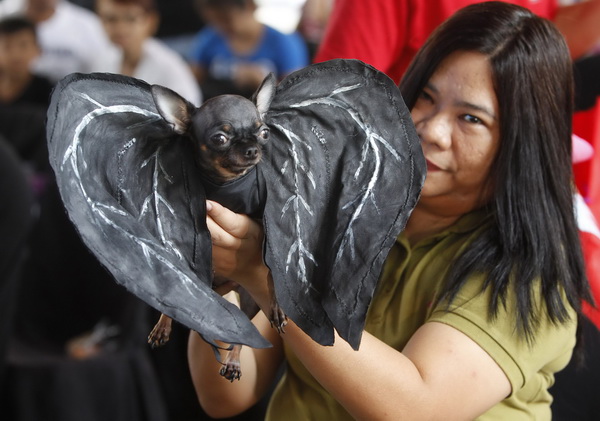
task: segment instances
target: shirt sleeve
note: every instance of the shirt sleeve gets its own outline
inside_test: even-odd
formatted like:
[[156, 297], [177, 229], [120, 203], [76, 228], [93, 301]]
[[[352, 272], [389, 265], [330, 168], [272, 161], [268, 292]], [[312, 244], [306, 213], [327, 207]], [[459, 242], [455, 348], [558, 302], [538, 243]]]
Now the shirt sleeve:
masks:
[[[517, 329], [515, 293], [509, 292], [504, 306], [500, 303], [497, 315], [493, 317], [488, 316], [488, 305], [490, 297], [489, 288], [480, 294], [481, 277], [470, 280], [464, 287], [448, 309], [443, 303], [437, 306], [428, 320], [444, 323], [457, 329], [472, 339], [491, 356], [504, 372], [511, 383], [513, 393], [520, 390], [542, 373], [550, 374], [560, 370], [569, 362], [575, 342], [576, 319], [574, 311], [570, 311], [571, 320], [563, 324], [554, 324], [547, 317], [539, 315], [540, 322], [534, 331], [534, 336], [530, 342]], [[534, 295], [534, 308], [545, 308], [538, 296]]]

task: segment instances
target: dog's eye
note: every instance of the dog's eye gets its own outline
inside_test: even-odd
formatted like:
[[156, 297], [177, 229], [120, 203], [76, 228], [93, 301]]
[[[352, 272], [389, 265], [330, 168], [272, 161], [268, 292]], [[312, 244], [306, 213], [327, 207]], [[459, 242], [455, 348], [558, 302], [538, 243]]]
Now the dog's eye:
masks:
[[228, 141], [228, 137], [223, 134], [217, 134], [211, 137], [212, 142], [217, 145], [223, 145], [227, 143]]
[[265, 128], [261, 130], [259, 134], [260, 137], [265, 140], [269, 138], [270, 130], [267, 128]]

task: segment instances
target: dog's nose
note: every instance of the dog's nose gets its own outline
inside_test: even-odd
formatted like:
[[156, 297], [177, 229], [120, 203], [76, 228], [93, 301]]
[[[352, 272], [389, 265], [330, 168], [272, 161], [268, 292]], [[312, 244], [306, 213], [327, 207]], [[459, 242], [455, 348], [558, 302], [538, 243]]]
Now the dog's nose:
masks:
[[248, 148], [245, 153], [245, 157], [248, 159], [253, 159], [257, 158], [258, 154], [258, 148], [254, 146]]

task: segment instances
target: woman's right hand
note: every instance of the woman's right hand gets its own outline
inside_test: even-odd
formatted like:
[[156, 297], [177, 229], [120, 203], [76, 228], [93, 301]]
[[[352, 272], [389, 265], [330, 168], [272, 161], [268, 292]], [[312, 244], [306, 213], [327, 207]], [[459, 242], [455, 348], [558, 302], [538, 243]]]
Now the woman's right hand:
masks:
[[246, 215], [237, 214], [224, 207], [217, 202], [207, 201], [207, 224], [211, 235], [213, 246], [213, 267], [215, 274], [231, 280], [243, 286], [260, 305], [263, 300], [262, 294], [267, 290], [267, 279], [268, 269], [264, 263], [262, 254], [264, 233], [261, 225]]

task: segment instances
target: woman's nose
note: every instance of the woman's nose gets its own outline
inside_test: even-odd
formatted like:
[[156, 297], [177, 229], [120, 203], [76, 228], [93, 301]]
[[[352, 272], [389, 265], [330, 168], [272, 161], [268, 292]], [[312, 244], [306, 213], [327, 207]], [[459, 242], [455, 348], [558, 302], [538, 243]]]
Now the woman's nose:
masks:
[[451, 125], [447, 118], [441, 114], [436, 113], [425, 116], [416, 122], [416, 126], [417, 132], [423, 142], [436, 146], [441, 149], [446, 149], [450, 147], [451, 143]]

